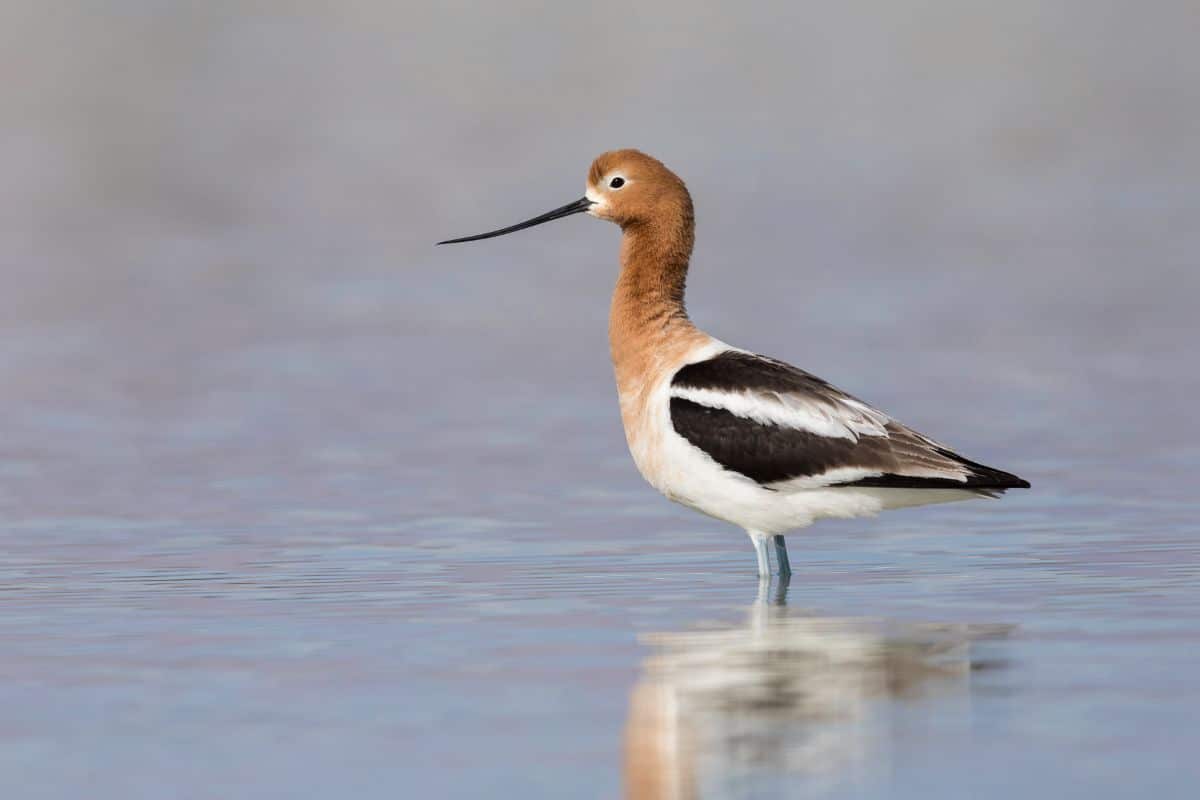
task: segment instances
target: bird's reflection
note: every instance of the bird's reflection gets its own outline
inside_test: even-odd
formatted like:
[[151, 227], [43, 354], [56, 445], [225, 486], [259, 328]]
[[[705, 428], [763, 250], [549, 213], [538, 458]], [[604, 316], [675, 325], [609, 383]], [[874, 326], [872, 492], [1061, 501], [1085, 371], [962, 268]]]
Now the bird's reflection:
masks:
[[633, 691], [625, 739], [625, 794], [631, 798], [685, 798], [752, 794], [765, 777], [801, 779], [808, 785], [853, 781], [887, 763], [890, 744], [887, 716], [896, 699], [934, 695], [967, 697], [970, 672], [981, 664], [972, 651], [974, 641], [1006, 635], [1007, 625], [905, 624], [872, 619], [815, 617], [787, 607], [787, 583], [763, 584], [744, 624], [715, 629], [647, 635], [644, 640], [655, 652], [644, 662], [641, 678]]

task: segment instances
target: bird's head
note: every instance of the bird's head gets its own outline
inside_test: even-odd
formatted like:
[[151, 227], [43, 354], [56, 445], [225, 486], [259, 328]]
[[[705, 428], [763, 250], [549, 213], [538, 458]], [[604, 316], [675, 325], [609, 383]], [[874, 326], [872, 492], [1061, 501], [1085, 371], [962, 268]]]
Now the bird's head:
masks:
[[577, 213], [586, 213], [597, 218], [613, 222], [625, 229], [645, 225], [654, 225], [666, 220], [686, 219], [690, 225], [692, 214], [691, 198], [683, 181], [659, 161], [635, 149], [621, 149], [604, 153], [594, 160], [588, 172], [585, 197], [520, 223], [485, 233], [438, 242], [444, 244], [473, 241], [500, 236]]
[[586, 210], [590, 215], [616, 223], [623, 228], [640, 224], [650, 224], [658, 220], [675, 218], [683, 213], [690, 217], [692, 212], [691, 198], [683, 181], [658, 160], [635, 149], [623, 149], [604, 153], [592, 163], [588, 176], [586, 198], [593, 204]]

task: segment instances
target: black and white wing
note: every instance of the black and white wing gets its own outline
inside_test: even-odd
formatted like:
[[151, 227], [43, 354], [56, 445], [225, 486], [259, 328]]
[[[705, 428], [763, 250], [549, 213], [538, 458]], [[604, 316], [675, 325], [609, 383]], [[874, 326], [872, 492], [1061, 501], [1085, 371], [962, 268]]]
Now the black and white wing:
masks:
[[726, 469], [774, 489], [844, 486], [925, 489], [967, 489], [990, 495], [1012, 488], [1028, 488], [1030, 484], [1015, 475], [972, 462], [899, 423], [817, 377], [782, 362], [731, 349], [709, 359], [682, 367], [673, 377], [670, 389], [670, 415], [674, 431]]

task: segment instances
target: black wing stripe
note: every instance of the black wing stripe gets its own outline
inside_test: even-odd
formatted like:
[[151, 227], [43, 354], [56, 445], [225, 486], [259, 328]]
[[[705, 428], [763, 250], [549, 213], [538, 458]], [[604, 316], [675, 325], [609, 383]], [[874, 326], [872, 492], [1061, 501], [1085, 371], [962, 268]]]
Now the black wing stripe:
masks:
[[[723, 409], [710, 407], [679, 397], [670, 397], [670, 411], [674, 430], [726, 469], [739, 473], [765, 486], [789, 480], [820, 475], [837, 468], [857, 468], [879, 474], [836, 485], [874, 487], [975, 489], [986, 492], [1029, 487], [1028, 482], [1014, 475], [966, 459], [895, 422], [886, 423], [887, 436], [861, 436], [856, 439], [825, 436], [800, 429], [755, 421]], [[682, 367], [672, 379], [672, 387], [742, 393], [792, 394], [841, 408], [846, 400], [861, 402], [817, 377], [779, 361], [740, 351], [726, 351], [709, 359]], [[943, 476], [920, 476], [912, 472], [942, 472]], [[958, 480], [955, 472], [962, 472], [965, 480]]]
[[725, 351], [707, 360], [687, 365], [678, 370], [672, 380], [672, 386], [733, 392], [745, 391], [794, 392], [824, 397], [844, 395], [824, 380], [785, 363], [753, 354], [736, 351]]
[[[844, 438], [827, 437], [801, 430], [758, 422], [681, 398], [670, 399], [670, 414], [675, 431], [726, 469], [743, 475], [765, 486], [799, 478], [816, 476], [837, 468], [859, 468], [880, 474], [834, 485], [895, 488], [940, 488], [998, 490], [1029, 487], [1028, 482], [1014, 475], [970, 461], [943, 448], [917, 447], [922, 441], [906, 429], [896, 428], [890, 437], [861, 437], [857, 442]], [[966, 472], [965, 482], [949, 477], [926, 477], [900, 474], [901, 466], [937, 468], [946, 462], [929, 457], [933, 452], [962, 466]]]
[[850, 439], [823, 436], [797, 429], [756, 422], [723, 409], [713, 408], [674, 396], [669, 400], [673, 429], [690, 443], [705, 452], [724, 468], [742, 474], [763, 485], [781, 482], [795, 478], [818, 475], [837, 467], [858, 466], [882, 472], [885, 466], [878, 459], [872, 467], [872, 456], [883, 454], [873, 451], [872, 444], [887, 442], [882, 437], [861, 439], [857, 445]]

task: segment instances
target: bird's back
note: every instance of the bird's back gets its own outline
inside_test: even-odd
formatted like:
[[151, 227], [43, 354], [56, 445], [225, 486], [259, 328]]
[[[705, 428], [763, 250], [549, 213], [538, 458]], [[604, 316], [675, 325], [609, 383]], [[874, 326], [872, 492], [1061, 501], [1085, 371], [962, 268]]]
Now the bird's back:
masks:
[[777, 491], [836, 486], [917, 489], [969, 489], [989, 494], [1030, 485], [1014, 475], [968, 459], [811, 374], [783, 362], [731, 348], [679, 369], [671, 379], [670, 414], [674, 431], [726, 469], [749, 478], [763, 486]]

